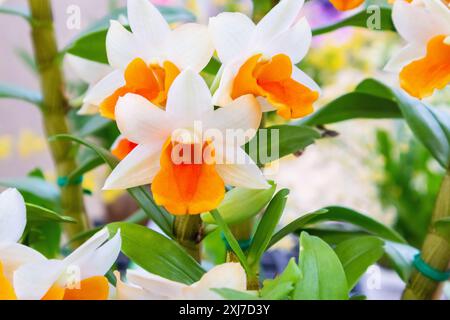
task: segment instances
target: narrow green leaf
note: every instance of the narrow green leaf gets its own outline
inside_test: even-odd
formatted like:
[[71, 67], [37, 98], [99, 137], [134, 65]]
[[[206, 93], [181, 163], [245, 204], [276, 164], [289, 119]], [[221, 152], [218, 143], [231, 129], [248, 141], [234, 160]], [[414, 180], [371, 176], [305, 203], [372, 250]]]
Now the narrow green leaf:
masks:
[[15, 8], [11, 8], [2, 6], [0, 6], [0, 14], [4, 14], [17, 16], [23, 18], [28, 21], [31, 22], [32, 22], [31, 16], [30, 16], [29, 12], [28, 12], [24, 10], [20, 10]]
[[22, 88], [8, 85], [0, 84], [0, 99], [13, 99], [25, 101], [35, 105], [39, 107], [42, 105], [42, 95], [38, 92], [32, 91]]
[[69, 184], [70, 183], [76, 180], [84, 175], [89, 172], [103, 164], [104, 164], [104, 160], [99, 156], [96, 156], [88, 158], [81, 163], [78, 168], [71, 173], [68, 177]]
[[27, 217], [28, 222], [47, 222], [70, 223], [77, 223], [73, 218], [67, 216], [63, 216], [53, 211], [43, 207], [30, 203], [26, 203]]
[[76, 136], [82, 137], [86, 137], [91, 135], [109, 126], [114, 125], [115, 127], [115, 125], [111, 120], [98, 115], [94, 116], [90, 116], [89, 120], [77, 131]]
[[290, 297], [297, 283], [301, 281], [302, 275], [300, 270], [293, 257], [289, 262], [284, 271], [278, 276], [272, 280], [265, 280], [260, 294], [262, 299], [269, 300], [284, 300]]
[[[226, 193], [225, 197], [217, 209], [220, 213], [224, 221], [229, 225], [232, 225], [247, 220], [261, 212], [261, 211], [269, 202], [271, 200], [276, 188], [274, 183], [271, 188], [264, 190], [260, 190], [241, 188], [238, 187], [233, 189]], [[209, 212], [201, 215], [202, 220], [206, 223], [210, 224], [214, 224], [215, 220]]]
[[295, 220], [276, 233], [272, 238], [269, 244], [270, 247], [286, 236], [298, 230], [318, 223], [330, 221], [341, 222], [345, 222], [357, 226], [370, 233], [384, 239], [402, 243], [407, 243], [397, 232], [390, 228], [363, 214], [348, 208], [335, 206], [325, 208], [317, 212], [305, 215]]
[[251, 274], [251, 270], [248, 264], [247, 259], [238, 242], [235, 238], [233, 234], [217, 209], [211, 211], [212, 215], [220, 229], [221, 229], [224, 236], [231, 248], [238, 258], [241, 264], [247, 272], [247, 275]]
[[59, 189], [54, 185], [40, 178], [34, 177], [24, 177], [20, 178], [0, 180], [0, 186], [11, 188], [16, 188], [23, 196], [27, 202], [51, 208], [55, 208], [59, 204], [59, 200], [60, 194]]
[[379, 23], [380, 21], [380, 27], [376, 29], [372, 28], [368, 25], [371, 20], [370, 19], [374, 14], [374, 12], [369, 10], [364, 10], [356, 14], [338, 22], [318, 29], [313, 30], [313, 36], [321, 35], [327, 33], [331, 32], [344, 27], [358, 27], [367, 28], [372, 30], [385, 31], [394, 31], [396, 30], [391, 18], [392, 12], [390, 8], [382, 7], [378, 9], [380, 9]]
[[205, 272], [197, 262], [182, 248], [174, 241], [146, 227], [132, 223], [120, 222], [107, 225], [112, 235], [120, 229], [122, 241], [122, 252], [130, 258], [134, 262], [147, 271], [165, 278], [171, 280], [187, 284], [191, 284], [198, 281]]
[[252, 157], [254, 161], [260, 164], [266, 164], [305, 149], [308, 146], [312, 144], [321, 137], [320, 133], [316, 130], [307, 126], [285, 125], [279, 125], [259, 130], [256, 136], [248, 143], [244, 147], [248, 154]]
[[387, 257], [391, 263], [394, 269], [400, 277], [406, 284], [410, 276], [413, 269], [413, 260], [415, 255], [419, 252], [417, 249], [405, 244], [398, 243], [389, 241], [386, 241], [384, 246], [385, 252]]
[[[147, 214], [152, 221], [160, 227], [162, 231], [166, 233], [169, 237], [173, 237], [172, 227], [173, 217], [166, 211], [162, 208], [156, 205], [150, 193], [149, 188], [141, 187], [135, 187], [137, 188], [127, 189], [131, 196], [137, 201], [140, 206]], [[112, 170], [120, 161], [107, 150], [80, 138], [70, 135], [56, 135], [50, 139], [63, 139], [72, 141], [85, 146], [91, 149], [97, 153]]]
[[252, 240], [248, 253], [248, 262], [251, 268], [255, 266], [255, 265], [259, 265], [259, 262], [266, 249], [283, 213], [286, 203], [289, 190], [283, 189], [276, 194], [269, 204], [264, 214], [259, 223], [255, 233]]
[[300, 237], [300, 246], [299, 267], [302, 274], [302, 279], [298, 282], [293, 295], [293, 300], [348, 300], [348, 287], [344, 269], [339, 259], [331, 247], [325, 242], [319, 238], [309, 235], [304, 231]]
[[28, 246], [36, 250], [41, 253], [49, 259], [53, 259], [57, 257], [60, 253], [60, 242], [62, 233], [62, 229], [60, 224], [55, 222], [33, 222], [35, 223], [28, 224], [25, 232], [26, 235], [24, 243]]
[[384, 254], [384, 243], [380, 238], [373, 236], [366, 236], [362, 237], [357, 237], [344, 241], [336, 246], [335, 251], [341, 262], [345, 272], [349, 291], [356, 285], [360, 278], [368, 268], [381, 258]]

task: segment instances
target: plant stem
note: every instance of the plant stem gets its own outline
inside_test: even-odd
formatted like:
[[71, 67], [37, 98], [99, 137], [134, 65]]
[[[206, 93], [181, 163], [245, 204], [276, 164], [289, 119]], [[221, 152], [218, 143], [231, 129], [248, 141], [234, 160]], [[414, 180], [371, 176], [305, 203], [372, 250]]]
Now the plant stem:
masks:
[[[450, 171], [448, 171], [442, 183], [440, 191], [437, 198], [436, 203], [428, 233], [423, 244], [421, 254], [422, 259], [430, 266], [441, 271], [446, 271], [449, 265], [450, 259], [450, 244], [447, 239], [437, 233], [434, 227], [435, 222], [443, 218], [450, 217]], [[402, 298], [404, 300], [422, 300], [439, 299], [438, 295], [440, 283], [432, 280], [426, 277], [416, 270], [414, 270], [410, 278]]]
[[196, 261], [201, 262], [201, 248], [200, 244], [202, 225], [202, 221], [199, 215], [185, 215], [183, 216], [176, 216], [174, 220], [173, 229], [175, 237], [178, 243], [185, 248], [185, 249]]
[[[69, 106], [64, 94], [64, 82], [62, 73], [58, 59], [58, 51], [54, 29], [53, 22], [52, 8], [49, 0], [28, 0], [28, 2], [33, 22], [31, 25], [35, 60], [38, 68], [41, 89], [43, 98], [42, 113], [45, 132], [47, 137], [50, 137], [57, 134], [70, 134], [66, 116]], [[88, 229], [88, 223], [84, 208], [82, 185], [70, 185], [61, 188], [61, 207], [64, 215], [74, 218], [78, 222], [75, 224], [65, 224], [65, 230], [70, 239], [77, 234]], [[61, 177], [66, 177], [77, 167], [76, 160], [76, 155], [72, 148], [72, 144], [67, 141], [60, 140], [56, 141], [51, 141], [49, 145], [58, 176]], [[74, 243], [75, 248], [80, 243]]]

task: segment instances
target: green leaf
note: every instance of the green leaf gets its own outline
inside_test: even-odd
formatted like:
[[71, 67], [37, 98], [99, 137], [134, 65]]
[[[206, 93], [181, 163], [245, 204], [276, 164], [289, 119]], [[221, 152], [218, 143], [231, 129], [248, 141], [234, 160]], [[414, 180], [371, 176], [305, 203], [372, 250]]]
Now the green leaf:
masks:
[[369, 267], [379, 260], [384, 254], [384, 243], [380, 238], [373, 236], [365, 236], [361, 237], [356, 237], [342, 242], [336, 246], [335, 251], [341, 262], [345, 272], [348, 286], [350, 291], [357, 283], [361, 277]]
[[406, 284], [410, 276], [413, 269], [413, 260], [415, 255], [419, 252], [417, 249], [405, 244], [396, 243], [394, 242], [386, 241], [384, 246], [385, 252], [387, 257], [391, 263], [394, 269], [400, 277]]
[[253, 0], [253, 20], [257, 22], [261, 20], [272, 8], [273, 7], [275, 2], [272, 0]]
[[86, 137], [91, 135], [109, 126], [114, 125], [115, 127], [115, 125], [111, 120], [98, 115], [94, 115], [96, 116], [90, 116], [88, 121], [77, 131], [76, 135], [80, 137]]
[[251, 270], [248, 264], [247, 259], [238, 242], [229, 228], [227, 224], [223, 219], [221, 215], [217, 209], [215, 209], [210, 212], [221, 230], [223, 234], [229, 245], [238, 258], [241, 264], [246, 271], [247, 275], [251, 274]]
[[98, 167], [103, 164], [104, 164], [104, 160], [99, 156], [97, 155], [86, 159], [80, 164], [78, 168], [71, 173], [68, 177], [69, 184], [70, 183], [74, 181], [75, 181], [90, 171]]
[[316, 212], [305, 215], [295, 220], [283, 228], [274, 235], [271, 240], [269, 246], [270, 247], [286, 236], [298, 230], [318, 223], [330, 221], [341, 222], [345, 222], [357, 226], [370, 233], [384, 239], [402, 243], [407, 243], [397, 232], [390, 228], [363, 214], [348, 208], [335, 206], [325, 208]]
[[[365, 10], [338, 22], [318, 29], [313, 30], [313, 36], [315, 36], [331, 32], [344, 27], [359, 27], [371, 29], [368, 25], [370, 19], [374, 14], [374, 12], [369, 10]], [[390, 8], [382, 7], [378, 9], [380, 9], [380, 29], [374, 29], [372, 30], [389, 31], [394, 31], [396, 30], [391, 17], [392, 13]]]
[[286, 203], [289, 190], [283, 189], [276, 194], [269, 204], [262, 218], [259, 223], [255, 233], [252, 240], [248, 253], [248, 262], [251, 267], [257, 266], [268, 245], [278, 223], [283, 213]]
[[[165, 234], [173, 238], [172, 226], [173, 220], [173, 216], [168, 213], [162, 208], [156, 205], [150, 193], [149, 188], [141, 187], [138, 187], [127, 190], [133, 198], [137, 201], [139, 205], [147, 214], [149, 218], [157, 224]], [[85, 146], [96, 152], [112, 170], [120, 161], [107, 150], [80, 138], [70, 135], [56, 135], [50, 139], [58, 139], [69, 140]]]
[[25, 244], [41, 253], [49, 259], [54, 259], [59, 255], [60, 251], [60, 242], [62, 231], [60, 224], [55, 222], [38, 222], [36, 223], [32, 223], [27, 226]]
[[40, 178], [34, 177], [25, 177], [21, 178], [0, 180], [0, 185], [5, 187], [18, 189], [24, 198], [26, 202], [51, 208], [54, 208], [58, 206], [59, 202], [60, 193], [58, 188], [54, 185]]
[[202, 71], [203, 72], [204, 72], [211, 75], [216, 75], [219, 71], [221, 67], [221, 63], [215, 58], [213, 56], [207, 65]]
[[401, 118], [402, 114], [397, 104], [393, 101], [362, 92], [354, 92], [342, 96], [324, 106], [311, 115], [300, 120], [296, 123], [303, 125], [308, 125], [312, 126], [329, 124], [354, 119], [374, 119], [397, 118]]
[[[82, 33], [79, 37], [72, 41], [71, 43], [64, 51], [82, 58], [101, 63], [108, 64], [108, 60], [106, 50], [106, 37], [109, 26], [109, 22], [111, 19], [116, 20], [122, 15], [126, 16], [126, 8], [122, 8], [117, 10], [111, 15], [105, 18], [86, 32]], [[181, 7], [157, 7], [169, 23], [176, 22], [187, 22], [194, 21], [195, 17], [192, 13]]]
[[303, 150], [308, 146], [312, 144], [321, 137], [320, 133], [314, 129], [306, 126], [284, 125], [279, 125], [259, 130], [256, 136], [250, 142], [245, 145], [245, 149], [255, 162], [262, 164], [266, 164], [279, 159], [285, 156], [290, 155]]
[[226, 288], [218, 289], [214, 288], [216, 289], [210, 289], [215, 292], [227, 300], [240, 300], [244, 301], [249, 300], [259, 300], [259, 298], [253, 294], [248, 292], [243, 292], [232, 289]]
[[289, 262], [284, 271], [278, 276], [272, 280], [265, 280], [260, 294], [262, 299], [267, 300], [283, 300], [288, 298], [291, 294], [295, 288], [295, 286], [300, 280], [301, 282], [302, 275], [300, 270], [293, 257]]
[[[277, 186], [272, 182], [272, 187], [268, 189], [262, 190], [249, 189], [237, 187], [227, 192], [224, 199], [217, 209], [220, 212], [223, 219], [228, 225], [232, 225], [247, 220], [261, 212], [261, 211], [269, 202], [271, 200]], [[209, 212], [201, 215], [202, 220], [206, 223], [210, 224], [214, 224], [215, 220]]]
[[18, 87], [8, 85], [0, 84], [0, 99], [13, 99], [25, 101], [40, 107], [42, 104], [42, 95], [38, 92], [32, 91]]
[[302, 274], [302, 279], [298, 282], [293, 295], [293, 299], [298, 300], [348, 300], [348, 288], [345, 273], [342, 265], [339, 259], [331, 247], [325, 242], [317, 237], [311, 236], [304, 232], [300, 235], [300, 246], [299, 267]]
[[70, 223], [77, 223], [73, 218], [67, 216], [63, 216], [53, 211], [43, 207], [30, 203], [26, 203], [27, 217], [27, 223], [40, 222], [47, 222]]
[[450, 217], [446, 217], [438, 220], [434, 223], [434, 228], [436, 229], [437, 233], [441, 235], [443, 237], [448, 241], [450, 242]]
[[191, 284], [198, 281], [205, 272], [199, 264], [174, 241], [146, 227], [135, 224], [123, 222], [115, 223], [107, 225], [112, 235], [120, 229], [122, 241], [122, 252], [134, 262], [147, 271], [165, 278], [171, 280], [187, 284]]

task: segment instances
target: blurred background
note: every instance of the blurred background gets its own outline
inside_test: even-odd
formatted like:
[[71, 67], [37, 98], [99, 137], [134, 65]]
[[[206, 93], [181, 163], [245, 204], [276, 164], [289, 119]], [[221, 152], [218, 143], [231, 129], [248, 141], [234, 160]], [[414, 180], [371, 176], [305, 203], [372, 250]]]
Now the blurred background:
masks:
[[[285, 187], [291, 190], [286, 212], [283, 217], [283, 223], [287, 223], [301, 215], [329, 205], [340, 205], [352, 208], [394, 227], [414, 246], [419, 246], [423, 240], [443, 172], [420, 143], [412, 137], [411, 133], [402, 121], [388, 120], [355, 120], [334, 125], [327, 128], [340, 133], [336, 138], [323, 139], [311, 146], [300, 156], [291, 156], [268, 168], [269, 178], [275, 180], [280, 188]], [[323, 36], [315, 37], [310, 52], [301, 64], [302, 69], [314, 78], [323, 89], [323, 94], [316, 108], [352, 90], [362, 79], [373, 77], [397, 87], [397, 78], [382, 71], [392, 52], [402, 46], [397, 34], [350, 28], [346, 28]], [[24, 176], [37, 168], [41, 169], [48, 180], [55, 181], [55, 176], [42, 129], [40, 114], [33, 105], [11, 100], [0, 100], [0, 180]], [[38, 90], [38, 84], [31, 56], [30, 30], [26, 22], [16, 16], [0, 15], [0, 82]], [[60, 47], [64, 47], [81, 32], [112, 11], [125, 5], [126, 1], [98, 0], [59, 0], [53, 2], [57, 35]], [[94, 221], [115, 220], [135, 210], [134, 204], [120, 193], [100, 191], [108, 171], [102, 167], [85, 176], [84, 187], [94, 192], [91, 196], [86, 196], [88, 211]], [[158, 5], [185, 6], [196, 15], [198, 21], [207, 23], [209, 16], [213, 16], [222, 11], [240, 11], [252, 16], [252, 1], [200, 0], [152, 1]], [[353, 12], [342, 13], [335, 10], [327, 0], [315, 0], [306, 2], [303, 12], [313, 28], [327, 25]], [[70, 80], [67, 90], [69, 97], [75, 99], [86, 87], [66, 62], [65, 75]], [[450, 93], [448, 88], [434, 96], [430, 101], [433, 105], [448, 108]], [[401, 288], [401, 281], [394, 275], [386, 275], [385, 280], [393, 286], [391, 298], [398, 298]], [[26, 0], [8, 0], [5, 5], [15, 7], [26, 7]], [[78, 26], [68, 22], [75, 9], [79, 11], [81, 20]], [[286, 241], [279, 245], [289, 249], [294, 244]]]

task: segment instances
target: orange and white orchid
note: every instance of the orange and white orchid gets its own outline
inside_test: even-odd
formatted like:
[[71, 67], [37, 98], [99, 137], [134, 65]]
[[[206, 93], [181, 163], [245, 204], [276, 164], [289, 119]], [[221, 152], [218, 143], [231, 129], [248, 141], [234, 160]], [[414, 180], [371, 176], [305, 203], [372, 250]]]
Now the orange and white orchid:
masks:
[[99, 111], [104, 117], [115, 119], [115, 108], [118, 98], [128, 93], [133, 93], [141, 95], [159, 107], [164, 107], [167, 97], [167, 93], [172, 82], [183, 69], [190, 68], [199, 72], [208, 64], [214, 50], [206, 27], [193, 23], [184, 24], [172, 30], [159, 11], [147, 0], [128, 0], [128, 19], [132, 32], [130, 32], [117, 21], [111, 21], [106, 40], [107, 53], [109, 64], [114, 70], [95, 85], [87, 94], [84, 100], [84, 105], [80, 112], [82, 114], [88, 114]]
[[261, 104], [263, 111], [277, 110], [278, 114], [287, 119], [303, 117], [313, 112], [313, 103], [318, 99], [320, 90], [315, 82], [295, 65], [301, 61], [309, 49], [312, 38], [311, 29], [305, 17], [298, 20], [304, 0], [282, 0], [256, 25], [246, 15], [239, 13], [223, 13], [210, 19], [209, 28], [219, 58], [223, 64], [220, 84], [214, 95], [214, 103], [219, 106], [225, 106], [235, 99], [247, 94], [253, 94]]
[[209, 271], [197, 282], [191, 285], [184, 284], [169, 280], [142, 270], [127, 270], [127, 282], [122, 282], [118, 273], [116, 273], [117, 282], [116, 291], [117, 299], [122, 300], [222, 300], [221, 296], [210, 289], [218, 289], [227, 288], [242, 291], [246, 291], [246, 274], [240, 263], [227, 263], [214, 267]]
[[45, 258], [23, 264], [13, 274], [13, 283], [14, 294], [17, 299], [25, 300], [106, 300], [109, 296], [109, 285], [108, 281], [104, 275], [108, 272], [115, 262], [119, 254], [121, 247], [120, 231], [109, 241], [109, 233], [107, 229], [102, 229], [68, 256], [62, 260], [49, 260]]
[[63, 260], [49, 260], [41, 254], [33, 249], [18, 243], [23, 234], [26, 224], [26, 210], [24, 200], [18, 191], [14, 189], [9, 189], [0, 195], [0, 300], [31, 299], [46, 299], [50, 300], [61, 299], [72, 300], [89, 299], [108, 299], [109, 287], [108, 281], [103, 275], [109, 270], [116, 260], [121, 248], [121, 241], [119, 232], [108, 242], [109, 235], [107, 229], [100, 231], [84, 244]]
[[[245, 143], [254, 136], [260, 124], [262, 113], [259, 105], [253, 95], [246, 95], [237, 99], [225, 108], [214, 110], [210, 91], [202, 77], [192, 70], [187, 69], [176, 78], [169, 92], [166, 109], [162, 110], [140, 95], [129, 94], [119, 99], [116, 109], [116, 121], [123, 136], [138, 145], [113, 171], [105, 183], [104, 189], [123, 189], [150, 184], [156, 203], [163, 206], [173, 214], [197, 214], [214, 209], [219, 205], [225, 195], [225, 184], [255, 189], [265, 189], [270, 187], [258, 167], [241, 147]], [[221, 138], [227, 136], [227, 130], [238, 131], [238, 143]], [[197, 124], [201, 125], [200, 131]]]
[[391, 59], [385, 68], [386, 71], [399, 73], [399, 78], [401, 87], [412, 96], [421, 99], [431, 96], [435, 90], [440, 90], [447, 86], [450, 82], [450, 10], [449, 3], [442, 0], [415, 0], [410, 3], [402, 0], [398, 0], [394, 2], [393, 13], [393, 21], [398, 32], [401, 36], [408, 44]]

